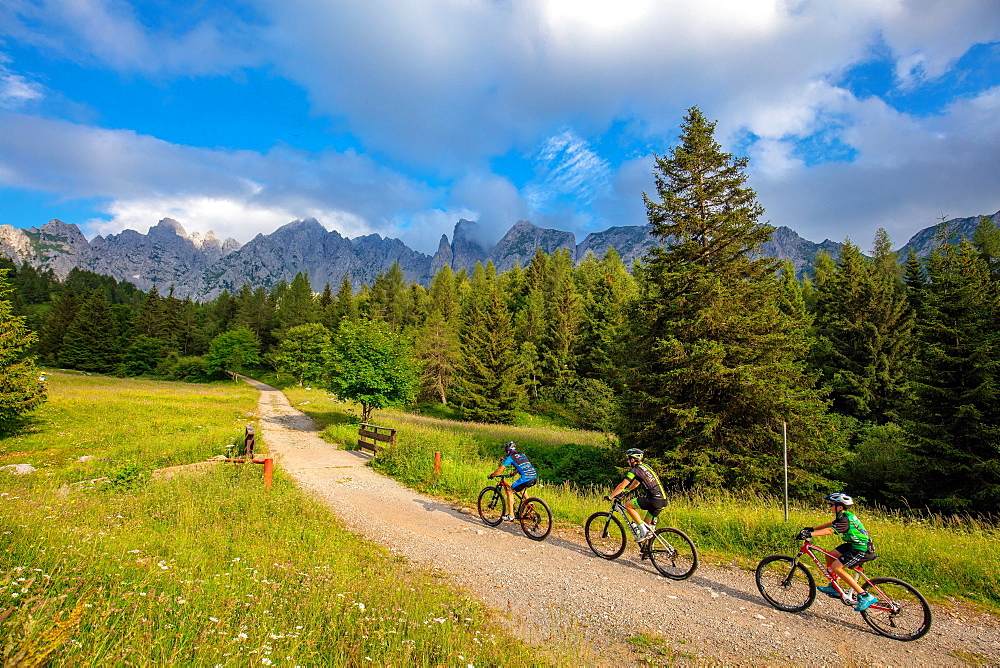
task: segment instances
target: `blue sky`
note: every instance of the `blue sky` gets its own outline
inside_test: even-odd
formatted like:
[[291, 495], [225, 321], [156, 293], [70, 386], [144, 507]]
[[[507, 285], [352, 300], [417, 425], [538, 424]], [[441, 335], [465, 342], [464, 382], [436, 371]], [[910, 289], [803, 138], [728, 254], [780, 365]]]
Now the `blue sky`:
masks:
[[237, 3], [196, 0], [4, 0], [0, 5], [0, 225], [36, 228], [53, 217], [78, 225], [89, 238], [129, 228], [144, 232], [163, 217], [175, 218], [188, 231], [246, 240], [310, 215], [349, 238], [377, 232], [431, 254], [460, 217], [479, 221], [492, 242], [521, 218], [577, 234], [645, 222], [642, 192], [653, 193], [653, 155], [669, 152], [686, 109], [695, 105], [717, 123], [717, 138], [727, 150], [750, 159], [749, 178], [773, 225], [787, 225], [812, 241], [851, 239], [868, 249], [878, 226], [886, 229], [897, 246], [940, 218], [990, 214], [1000, 209], [1000, 2], [989, 0], [724, 0], [419, 0], [245, 0]]

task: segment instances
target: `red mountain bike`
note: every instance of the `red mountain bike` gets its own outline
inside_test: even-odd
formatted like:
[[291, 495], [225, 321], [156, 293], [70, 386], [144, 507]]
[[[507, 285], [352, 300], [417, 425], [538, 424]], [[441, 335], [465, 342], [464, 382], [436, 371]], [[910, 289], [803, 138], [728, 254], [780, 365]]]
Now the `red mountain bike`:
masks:
[[[542, 541], [549, 535], [552, 526], [551, 511], [545, 502], [536, 497], [526, 497], [523, 492], [514, 491], [514, 496], [519, 500], [517, 509], [513, 516], [520, 524], [525, 535], [533, 540]], [[486, 487], [480, 492], [477, 502], [478, 512], [483, 521], [490, 526], [498, 526], [503, 522], [502, 516], [507, 515], [505, 487], [510, 488], [509, 483], [503, 478], [512, 477], [519, 474], [511, 473], [494, 476], [499, 479], [496, 485]]]
[[[878, 601], [860, 613], [866, 622], [879, 634], [899, 641], [912, 641], [922, 637], [930, 630], [932, 615], [928, 603], [915, 587], [903, 581], [891, 577], [870, 578], [864, 573], [862, 564], [854, 569], [854, 577], [863, 590], [876, 596]], [[782, 555], [772, 555], [762, 560], [756, 568], [756, 583], [761, 595], [774, 607], [785, 612], [802, 612], [814, 602], [817, 591], [813, 575], [799, 560], [807, 555], [841, 595], [841, 601], [847, 585], [841, 586], [838, 576], [826, 567], [818, 555], [834, 556], [804, 538], [798, 554], [793, 557]], [[855, 605], [845, 601], [845, 605]]]

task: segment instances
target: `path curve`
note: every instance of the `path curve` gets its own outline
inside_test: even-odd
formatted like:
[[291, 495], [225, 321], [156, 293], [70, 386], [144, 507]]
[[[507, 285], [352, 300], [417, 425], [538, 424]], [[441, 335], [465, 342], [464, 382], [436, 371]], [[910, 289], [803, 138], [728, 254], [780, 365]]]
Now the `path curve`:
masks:
[[758, 595], [751, 574], [738, 568], [701, 567], [690, 580], [677, 582], [660, 577], [648, 562], [640, 561], [633, 543], [619, 559], [610, 563], [591, 554], [580, 530], [556, 530], [541, 544], [526, 538], [515, 523], [489, 529], [477, 516], [458, 513], [449, 504], [418, 493], [365, 466], [370, 457], [358, 451], [341, 450], [321, 439], [309, 417], [291, 406], [282, 391], [245, 377], [244, 381], [260, 390], [259, 422], [267, 447], [278, 463], [298, 484], [323, 500], [348, 527], [413, 562], [447, 574], [450, 579], [502, 614], [512, 631], [536, 645], [561, 644], [568, 648], [585, 647], [580, 663], [610, 665], [637, 662], [643, 657], [625, 640], [644, 631], [669, 640], [666, 654], [649, 657], [656, 663], [806, 665], [969, 665], [959, 657], [976, 655], [995, 664], [1000, 662], [1000, 619], [963, 608], [935, 606], [933, 629], [923, 640], [903, 644], [874, 634], [858, 614], [834, 601], [819, 600], [805, 613], [792, 615], [774, 610]]

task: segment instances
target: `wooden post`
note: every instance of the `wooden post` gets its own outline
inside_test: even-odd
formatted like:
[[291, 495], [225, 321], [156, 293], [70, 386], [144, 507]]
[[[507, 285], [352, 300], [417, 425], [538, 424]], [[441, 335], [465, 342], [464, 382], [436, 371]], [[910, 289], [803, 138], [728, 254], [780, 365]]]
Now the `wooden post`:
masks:
[[273, 470], [273, 458], [268, 458], [264, 460], [264, 476], [265, 488], [270, 489], [272, 484]]
[[434, 470], [436, 474], [439, 474], [441, 469], [441, 453], [438, 451], [434, 451]]
[[253, 459], [253, 452], [255, 444], [255, 431], [253, 425], [246, 425], [245, 444], [244, 456], [248, 459]]

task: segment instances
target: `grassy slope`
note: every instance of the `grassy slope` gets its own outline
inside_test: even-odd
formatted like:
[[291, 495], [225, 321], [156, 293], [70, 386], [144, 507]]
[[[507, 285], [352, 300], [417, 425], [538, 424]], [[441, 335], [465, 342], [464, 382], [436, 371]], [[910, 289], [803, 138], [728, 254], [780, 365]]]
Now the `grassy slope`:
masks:
[[[602, 435], [565, 429], [517, 427], [438, 421], [393, 410], [378, 411], [374, 422], [399, 429], [397, 449], [380, 454], [376, 461], [380, 470], [424, 491], [472, 504], [500, 455], [500, 445], [507, 440], [516, 440], [528, 454], [567, 443], [598, 445], [605, 442]], [[943, 601], [952, 596], [1000, 611], [1000, 564], [984, 546], [1000, 538], [997, 528], [974, 522], [949, 522], [939, 519], [913, 520], [861, 508], [858, 512], [875, 539], [880, 558], [866, 569], [875, 575], [891, 575], [913, 583], [932, 600]], [[799, 544], [792, 538], [799, 528], [829, 521], [825, 505], [793, 505], [786, 524], [780, 500], [720, 496], [675, 498], [662, 517], [690, 534], [704, 556], [716, 562], [752, 567], [765, 555], [794, 553]], [[320, 391], [292, 387], [285, 390], [293, 404], [316, 419], [329, 441], [352, 444], [356, 442], [355, 408], [334, 401]], [[563, 484], [546, 484], [544, 471], [540, 472], [544, 482], [531, 491], [548, 502], [556, 520], [580, 528], [590, 513], [608, 508], [601, 498], [606, 489], [579, 489]], [[433, 451], [443, 452], [442, 475], [433, 475]], [[817, 542], [830, 549], [840, 542], [831, 536]]]
[[[536, 651], [502, 633], [484, 607], [394, 555], [347, 532], [324, 506], [302, 494], [279, 473], [270, 492], [262, 488], [260, 467], [225, 466], [203, 476], [135, 483], [134, 470], [202, 460], [242, 436], [248, 412], [255, 409], [257, 393], [243, 384], [210, 386], [125, 380], [51, 373], [50, 402], [38, 412], [34, 431], [0, 441], [0, 464], [31, 463], [40, 470], [24, 477], [0, 472], [0, 664], [35, 665], [48, 659], [58, 665], [368, 665], [488, 665], [545, 662]], [[112, 476], [118, 486], [71, 485], [97, 476]], [[84, 465], [76, 461], [81, 454], [96, 457]]]

